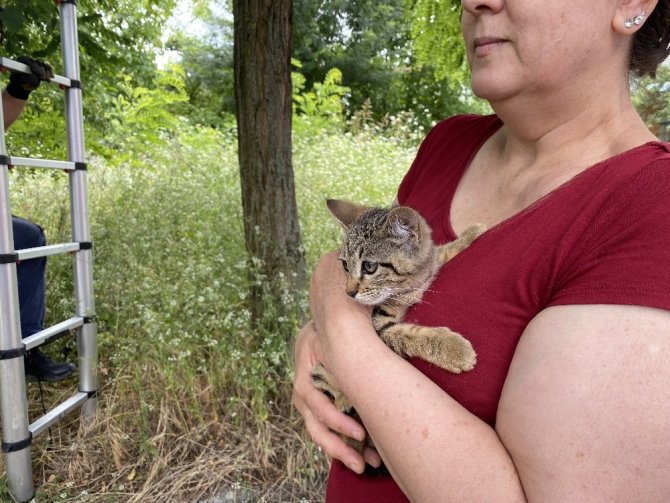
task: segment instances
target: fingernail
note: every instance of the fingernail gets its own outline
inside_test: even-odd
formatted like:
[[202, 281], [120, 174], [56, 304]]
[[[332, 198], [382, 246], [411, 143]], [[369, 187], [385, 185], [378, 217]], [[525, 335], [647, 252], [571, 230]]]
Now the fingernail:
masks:
[[352, 432], [352, 437], [359, 441], [363, 441], [365, 437], [365, 436], [364, 432], [358, 429], [354, 429]]
[[355, 472], [358, 472], [357, 465], [358, 464], [354, 462], [349, 465], [350, 469]]

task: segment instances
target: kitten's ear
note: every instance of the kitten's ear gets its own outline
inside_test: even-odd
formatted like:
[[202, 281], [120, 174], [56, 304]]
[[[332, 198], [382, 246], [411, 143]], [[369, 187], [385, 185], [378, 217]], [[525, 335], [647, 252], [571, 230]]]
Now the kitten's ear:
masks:
[[370, 207], [358, 205], [349, 201], [333, 199], [328, 199], [326, 202], [329, 210], [336, 219], [346, 228], [347, 228], [361, 215], [370, 209]]
[[403, 240], [407, 240], [414, 236], [418, 241], [421, 236], [420, 216], [416, 211], [411, 208], [402, 206], [398, 206], [391, 209], [388, 216], [386, 225], [390, 234]]

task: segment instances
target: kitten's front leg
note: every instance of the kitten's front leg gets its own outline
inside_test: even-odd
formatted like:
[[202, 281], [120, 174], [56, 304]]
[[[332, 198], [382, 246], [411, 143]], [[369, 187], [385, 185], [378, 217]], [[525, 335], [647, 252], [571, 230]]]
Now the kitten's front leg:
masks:
[[476, 354], [470, 342], [461, 335], [445, 327], [428, 327], [405, 323], [398, 323], [383, 331], [380, 336], [389, 347], [402, 356], [409, 357], [418, 357], [451, 372], [456, 373], [472, 370], [476, 363]]
[[477, 238], [488, 228], [483, 224], [474, 224], [465, 229], [457, 239], [449, 243], [439, 246], [439, 259], [441, 264], [446, 263], [468, 247]]

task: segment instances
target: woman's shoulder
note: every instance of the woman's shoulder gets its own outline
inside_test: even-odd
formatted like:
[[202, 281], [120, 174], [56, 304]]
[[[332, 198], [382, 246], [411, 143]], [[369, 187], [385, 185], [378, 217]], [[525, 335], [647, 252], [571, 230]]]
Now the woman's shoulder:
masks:
[[610, 191], [610, 203], [612, 198], [639, 200], [643, 207], [645, 202], [656, 205], [660, 198], [665, 204], [670, 190], [670, 143], [656, 141], [652, 141], [623, 153], [605, 162], [600, 174], [602, 189]]

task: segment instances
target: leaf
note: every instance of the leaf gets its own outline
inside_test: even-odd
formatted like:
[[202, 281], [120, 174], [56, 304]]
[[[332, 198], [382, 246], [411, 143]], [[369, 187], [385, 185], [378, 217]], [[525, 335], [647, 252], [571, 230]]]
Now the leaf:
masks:
[[24, 9], [17, 7], [6, 7], [0, 16], [0, 18], [4, 24], [6, 29], [10, 34], [19, 31], [23, 23], [25, 18], [24, 13]]

